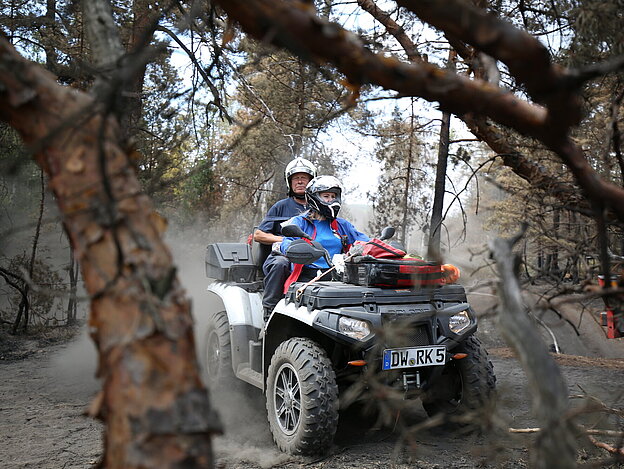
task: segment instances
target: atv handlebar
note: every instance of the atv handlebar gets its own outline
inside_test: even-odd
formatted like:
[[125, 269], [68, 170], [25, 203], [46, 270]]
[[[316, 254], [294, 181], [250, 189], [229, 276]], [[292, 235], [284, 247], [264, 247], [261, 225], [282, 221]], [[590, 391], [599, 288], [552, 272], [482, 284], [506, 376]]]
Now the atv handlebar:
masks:
[[[296, 225], [290, 224], [282, 227], [282, 236], [302, 238], [311, 241], [308, 243], [292, 243], [287, 250], [286, 255], [292, 262], [296, 256], [300, 262], [295, 262], [307, 264], [314, 261], [309, 260], [303, 261], [303, 257], [308, 256], [316, 256], [315, 259], [320, 258], [319, 252], [322, 248], [324, 258], [329, 266], [328, 270], [309, 281], [299, 288], [296, 293], [296, 297], [299, 298], [307, 286], [313, 283], [329, 272], [337, 269], [329, 257], [328, 251], [319, 243], [315, 241], [299, 227]], [[394, 227], [385, 227], [382, 231], [378, 239], [383, 240], [391, 238], [395, 233]], [[294, 244], [297, 248], [294, 248], [292, 253], [288, 253]], [[347, 260], [354, 256], [353, 254], [347, 256]]]

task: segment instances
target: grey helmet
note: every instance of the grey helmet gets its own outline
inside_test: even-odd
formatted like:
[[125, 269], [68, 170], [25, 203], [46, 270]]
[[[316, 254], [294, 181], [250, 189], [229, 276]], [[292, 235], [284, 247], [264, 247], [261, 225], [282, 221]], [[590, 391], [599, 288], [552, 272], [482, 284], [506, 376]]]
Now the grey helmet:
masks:
[[[310, 208], [329, 219], [335, 219], [338, 215], [341, 205], [341, 197], [343, 189], [340, 181], [335, 177], [326, 175], [322, 175], [311, 180], [306, 187], [305, 196], [307, 204]], [[323, 192], [333, 192], [337, 197], [331, 202], [326, 202], [319, 194]]]
[[289, 196], [293, 195], [290, 178], [297, 173], [304, 173], [309, 174], [311, 178], [316, 178], [317, 170], [315, 165], [306, 159], [301, 157], [297, 157], [289, 163], [286, 167], [284, 175], [285, 179], [288, 189]]

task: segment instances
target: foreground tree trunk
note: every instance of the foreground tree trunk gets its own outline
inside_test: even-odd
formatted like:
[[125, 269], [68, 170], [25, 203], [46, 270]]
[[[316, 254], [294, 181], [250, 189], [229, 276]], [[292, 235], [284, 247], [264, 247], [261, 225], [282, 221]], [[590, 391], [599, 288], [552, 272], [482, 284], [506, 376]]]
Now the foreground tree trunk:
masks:
[[106, 424], [104, 466], [114, 468], [212, 467], [210, 434], [219, 429], [198, 373], [189, 303], [178, 281], [170, 253], [161, 238], [166, 224], [154, 210], [148, 197], [143, 194], [129, 161], [128, 150], [120, 147], [121, 133], [115, 119], [101, 113], [96, 102], [85, 94], [56, 84], [54, 77], [38, 66], [21, 58], [8, 42], [0, 39], [0, 117], [16, 129], [33, 152], [38, 163], [47, 174], [91, 299], [90, 323], [99, 352], [99, 375], [103, 380], [103, 389], [91, 408]]
[[514, 245], [518, 242], [521, 235], [509, 240], [498, 238], [490, 244], [492, 255], [496, 262], [500, 280], [498, 287], [500, 302], [498, 310], [499, 328], [506, 341], [515, 352], [525, 372], [533, 401], [533, 411], [542, 429], [535, 443], [535, 449], [531, 454], [531, 467], [538, 469], [570, 469], [576, 467], [576, 443], [574, 437], [574, 428], [569, 416], [568, 389], [560, 370], [535, 329], [535, 325], [527, 313], [518, 279], [519, 258], [513, 252]]

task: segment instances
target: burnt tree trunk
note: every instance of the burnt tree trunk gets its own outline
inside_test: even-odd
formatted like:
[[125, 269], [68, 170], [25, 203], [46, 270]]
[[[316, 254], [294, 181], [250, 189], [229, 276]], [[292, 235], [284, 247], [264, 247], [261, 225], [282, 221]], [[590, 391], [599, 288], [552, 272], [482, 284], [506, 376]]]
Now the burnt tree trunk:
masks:
[[67, 324], [72, 325], [76, 323], [77, 317], [77, 286], [79, 271], [79, 267], [76, 261], [73, 251], [70, 247], [70, 258], [68, 271], [70, 292], [67, 309]]
[[[549, 276], [555, 280], [560, 280], [561, 274], [559, 263], [559, 246], [554, 242], [552, 250], [552, 255], [550, 265]], [[553, 236], [555, 240], [559, 238], [560, 222], [560, 209], [555, 207], [553, 214]]]
[[[450, 141], [450, 128], [451, 116], [450, 112], [444, 111], [442, 114], [442, 118], [439, 137], [438, 154], [436, 169], [436, 176], [434, 190], [434, 196], [431, 219], [429, 238], [428, 254], [430, 258], [437, 259], [441, 259], [441, 232], [443, 219], [442, 218], [447, 170]], [[453, 50], [450, 49], [447, 64], [447, 68], [454, 71], [456, 55]]]
[[[126, 138], [134, 135], [143, 127], [141, 123], [143, 111], [143, 92], [145, 72], [145, 62], [143, 65], [131, 75], [124, 85], [124, 101], [122, 104], [123, 113], [120, 117], [121, 123], [126, 133]], [[127, 49], [129, 54], [128, 58], [131, 60], [137, 60], [141, 53], [152, 40], [153, 32], [154, 15], [158, 15], [159, 13], [150, 8], [154, 0], [134, 0], [132, 5], [133, 17], [131, 36]]]
[[49, 185], [56, 197], [63, 223], [80, 266], [87, 291], [91, 299], [90, 323], [99, 353], [98, 375], [103, 379], [103, 389], [91, 406], [91, 411], [105, 422], [105, 451], [103, 465], [110, 468], [133, 468], [212, 467], [211, 434], [219, 429], [200, 378], [196, 358], [189, 301], [179, 283], [169, 250], [161, 238], [166, 224], [154, 210], [148, 197], [143, 194], [126, 150], [120, 145], [121, 133], [116, 119], [101, 112], [96, 102], [86, 94], [56, 84], [55, 78], [40, 67], [22, 58], [6, 40], [0, 40], [0, 118], [16, 129], [34, 154], [36, 161], [48, 175]]
[[45, 182], [43, 169], [40, 173], [40, 187], [41, 191], [39, 213], [36, 226], [28, 267], [28, 277], [24, 284], [24, 292], [19, 306], [17, 315], [12, 328], [12, 333], [16, 334], [21, 322], [23, 332], [26, 332], [28, 328], [30, 308], [29, 296], [30, 290], [30, 282], [32, 282], [38, 244], [45, 205]]
[[450, 124], [451, 116], [449, 112], [443, 112], [439, 139], [438, 158], [436, 168], [436, 175], [434, 191], [434, 196], [430, 228], [429, 247], [429, 258], [440, 259], [442, 218], [448, 157], [449, 147]]

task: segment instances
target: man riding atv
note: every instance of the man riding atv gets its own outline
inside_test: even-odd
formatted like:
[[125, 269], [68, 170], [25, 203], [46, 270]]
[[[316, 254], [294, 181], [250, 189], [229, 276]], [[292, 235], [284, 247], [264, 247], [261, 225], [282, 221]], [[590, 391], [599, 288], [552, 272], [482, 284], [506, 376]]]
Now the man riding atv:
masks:
[[[206, 252], [206, 276], [214, 280], [206, 288], [212, 299], [199, 309], [197, 324], [198, 340], [204, 342], [202, 360], [209, 385], [230, 391], [233, 380], [240, 380], [259, 388], [265, 395], [269, 428], [278, 447], [285, 452], [296, 454], [316, 454], [326, 452], [331, 446], [338, 426], [339, 410], [350, 400], [363, 398], [374, 381], [387, 390], [374, 396], [401, 396], [408, 409], [413, 400], [420, 400], [428, 415], [476, 413], [486, 407], [495, 387], [496, 379], [485, 349], [476, 337], [477, 317], [467, 299], [465, 289], [445, 274], [445, 268], [437, 263], [405, 257], [405, 253], [384, 242], [393, 235], [382, 233], [379, 238], [361, 242], [362, 250], [353, 249], [344, 261], [344, 270], [330, 279], [292, 283], [285, 295], [278, 284], [280, 298], [268, 318], [263, 315], [261, 282], [255, 277], [256, 265], [249, 245], [242, 243], [217, 243], [208, 245]], [[367, 238], [347, 222], [337, 217], [342, 191], [335, 178], [323, 176], [310, 182], [309, 214], [297, 217], [283, 227], [282, 256], [302, 270], [308, 265], [312, 274], [328, 265], [320, 263], [320, 258], [331, 259], [328, 251], [345, 252], [348, 245]], [[326, 239], [327, 250], [320, 241]]]
[[266, 317], [277, 303], [283, 296], [282, 287], [290, 272], [290, 261], [278, 253], [271, 252], [271, 246], [282, 241], [281, 230], [281, 223], [306, 211], [305, 192], [306, 186], [317, 174], [316, 166], [306, 159], [299, 157], [289, 163], [286, 167], [284, 175], [288, 190], [288, 197], [277, 202], [268, 210], [267, 214], [258, 227], [254, 232], [253, 239], [262, 246], [261, 256], [267, 258], [262, 265], [265, 281], [265, 293], [263, 299], [263, 305]]

